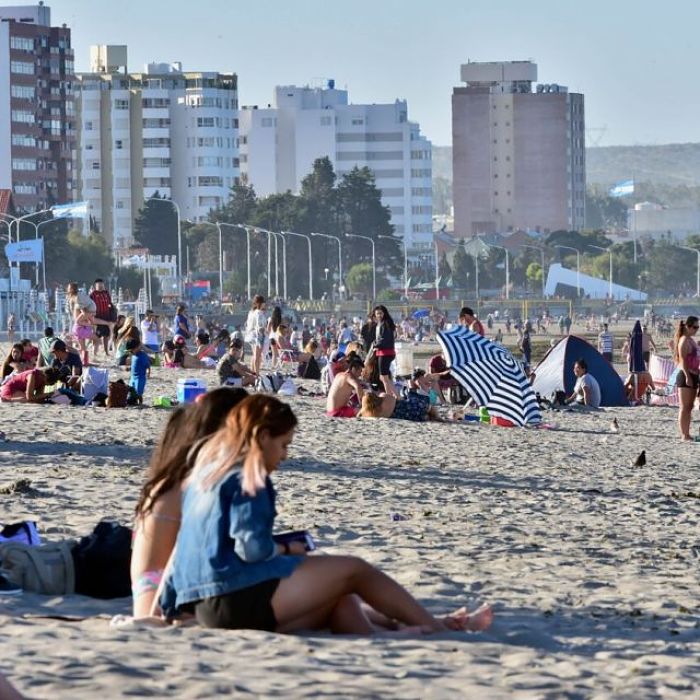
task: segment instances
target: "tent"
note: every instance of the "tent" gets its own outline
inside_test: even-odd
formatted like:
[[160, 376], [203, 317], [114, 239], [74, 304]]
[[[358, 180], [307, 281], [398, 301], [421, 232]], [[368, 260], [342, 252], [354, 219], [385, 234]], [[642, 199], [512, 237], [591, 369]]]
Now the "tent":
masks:
[[534, 391], [547, 398], [555, 391], [565, 391], [567, 396], [572, 393], [576, 380], [573, 370], [573, 365], [577, 359], [582, 358], [586, 361], [589, 373], [597, 380], [601, 390], [601, 406], [626, 406], [630, 404], [626, 398], [622, 380], [613, 367], [594, 347], [585, 340], [576, 336], [570, 335], [562, 339], [547, 354], [534, 370], [536, 376], [533, 386]]

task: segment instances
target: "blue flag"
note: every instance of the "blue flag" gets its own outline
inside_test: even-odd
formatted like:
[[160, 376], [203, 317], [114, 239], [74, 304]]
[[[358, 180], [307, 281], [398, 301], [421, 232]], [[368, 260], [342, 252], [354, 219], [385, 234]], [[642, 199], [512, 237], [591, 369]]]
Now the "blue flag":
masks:
[[609, 191], [609, 197], [620, 197], [632, 194], [634, 193], [634, 180], [627, 180], [618, 183], [612, 187]]
[[87, 200], [82, 202], [76, 202], [60, 205], [53, 206], [51, 209], [54, 219], [67, 218], [84, 218], [88, 216], [88, 204]]

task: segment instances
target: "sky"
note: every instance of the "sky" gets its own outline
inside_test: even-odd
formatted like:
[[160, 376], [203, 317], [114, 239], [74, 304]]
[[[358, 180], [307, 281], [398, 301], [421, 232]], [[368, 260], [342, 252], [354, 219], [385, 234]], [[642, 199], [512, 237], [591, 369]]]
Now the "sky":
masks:
[[533, 60], [538, 64], [538, 82], [564, 84], [572, 91], [585, 93], [587, 144], [602, 146], [700, 142], [700, 90], [697, 34], [700, 26], [700, 3], [695, 0], [670, 0], [664, 3], [634, 0], [529, 0], [422, 0], [169, 0], [45, 0], [52, 11], [52, 25], [70, 25], [77, 72], [88, 70], [90, 44], [127, 44], [130, 71], [142, 71], [144, 63], [182, 61], [183, 69], [238, 73], [240, 105], [268, 105], [275, 85], [318, 85], [332, 77], [339, 88], [348, 88], [351, 103], [393, 102], [397, 98], [408, 100], [409, 119], [419, 122], [422, 132], [436, 145], [451, 145], [451, 92], [460, 82], [460, 64], [470, 61]]

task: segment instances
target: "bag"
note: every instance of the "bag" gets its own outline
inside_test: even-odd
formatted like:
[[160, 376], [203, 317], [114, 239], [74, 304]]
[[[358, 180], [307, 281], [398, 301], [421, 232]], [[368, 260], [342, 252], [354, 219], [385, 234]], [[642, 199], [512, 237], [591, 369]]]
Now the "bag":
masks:
[[256, 381], [255, 386], [256, 391], [266, 393], [276, 393], [280, 388], [284, 382], [284, 378], [282, 374], [278, 372], [275, 373], [265, 374], [259, 376]]
[[13, 542], [0, 543], [0, 571], [10, 582], [26, 591], [50, 595], [69, 594], [75, 592], [75, 571], [70, 548], [76, 543], [73, 539], [41, 546], [35, 546]]
[[0, 542], [17, 542], [29, 545], [37, 546], [42, 542], [36, 526], [36, 523], [32, 521], [23, 521], [21, 522], [5, 525], [0, 531]]
[[305, 365], [303, 373], [301, 376], [306, 379], [321, 380], [321, 370], [316, 359], [312, 356]]
[[108, 391], [108, 396], [106, 404], [108, 408], [123, 408], [127, 406], [129, 391], [129, 387], [121, 379], [113, 382], [109, 382]]
[[129, 528], [110, 521], [103, 521], [98, 524], [90, 535], [82, 538], [72, 549], [72, 559], [75, 575], [75, 592], [82, 595], [103, 599], [126, 597], [131, 595], [130, 567], [132, 532]]

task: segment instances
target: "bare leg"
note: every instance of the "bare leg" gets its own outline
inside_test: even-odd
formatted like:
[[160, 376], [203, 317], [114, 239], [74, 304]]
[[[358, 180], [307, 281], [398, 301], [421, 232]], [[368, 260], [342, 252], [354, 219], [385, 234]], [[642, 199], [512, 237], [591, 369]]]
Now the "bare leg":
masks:
[[399, 398], [394, 385], [389, 375], [381, 375], [380, 379], [385, 389], [386, 394], [395, 398]]
[[272, 599], [272, 605], [280, 629], [294, 631], [289, 625], [300, 619], [334, 608], [344, 596], [354, 593], [378, 611], [389, 617], [407, 625], [417, 625], [433, 631], [440, 631], [446, 629], [444, 624], [431, 615], [404, 589], [392, 579], [362, 560], [353, 557], [335, 556], [324, 556], [307, 558], [289, 578], [282, 579]]
[[679, 429], [682, 440], [691, 440], [690, 431], [691, 418], [693, 406], [696, 394], [695, 390], [691, 388], [679, 388], [680, 399], [680, 403], [678, 419]]
[[332, 604], [319, 608], [310, 614], [295, 619], [284, 625], [280, 625], [276, 630], [282, 633], [298, 631], [305, 629], [310, 630], [328, 628], [335, 634], [345, 634], [370, 635], [376, 631], [362, 607], [360, 599], [352, 595], [342, 597], [336, 604]]

